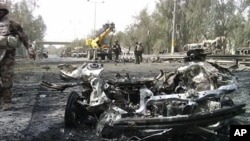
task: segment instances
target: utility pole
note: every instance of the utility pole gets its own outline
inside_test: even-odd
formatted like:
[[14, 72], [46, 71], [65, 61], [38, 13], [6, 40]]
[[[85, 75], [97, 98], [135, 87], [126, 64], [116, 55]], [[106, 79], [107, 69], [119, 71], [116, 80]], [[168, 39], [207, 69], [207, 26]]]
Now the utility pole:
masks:
[[94, 3], [94, 33], [96, 29], [96, 8], [98, 3], [104, 3], [104, 1], [94, 1], [88, 0], [86, 1]]
[[172, 36], [171, 45], [171, 53], [173, 56], [174, 51], [175, 39], [175, 19], [176, 5], [176, 0], [174, 0], [174, 5], [173, 18], [172, 32]]

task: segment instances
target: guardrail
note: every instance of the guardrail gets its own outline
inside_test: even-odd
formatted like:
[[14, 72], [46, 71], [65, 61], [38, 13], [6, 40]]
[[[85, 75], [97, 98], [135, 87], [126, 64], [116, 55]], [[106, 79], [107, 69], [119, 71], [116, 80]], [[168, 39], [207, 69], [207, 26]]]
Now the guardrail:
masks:
[[[229, 60], [239, 60], [237, 61], [243, 60], [241, 61], [246, 60], [248, 60], [249, 59], [250, 61], [250, 55], [207, 55], [207, 58], [210, 59], [214, 59]], [[166, 60], [177, 59], [185, 59], [183, 58], [187, 56], [183, 54], [180, 54], [182, 55], [176, 54], [172, 55], [170, 54], [160, 54], [162, 55], [158, 55], [162, 60]]]
[[[242, 64], [246, 65], [250, 65], [250, 55], [207, 55], [207, 57], [206, 57], [209, 62], [215, 62], [223, 64], [232, 64], [232, 63], [237, 65]], [[184, 59], [185, 56], [186, 58], [186, 54], [160, 54], [162, 55], [157, 55], [162, 59], [160, 60], [166, 61], [177, 60]]]
[[219, 59], [232, 60], [232, 59], [240, 61], [241, 59], [243, 61], [249, 59], [250, 61], [250, 55], [207, 55], [207, 58], [215, 59]]

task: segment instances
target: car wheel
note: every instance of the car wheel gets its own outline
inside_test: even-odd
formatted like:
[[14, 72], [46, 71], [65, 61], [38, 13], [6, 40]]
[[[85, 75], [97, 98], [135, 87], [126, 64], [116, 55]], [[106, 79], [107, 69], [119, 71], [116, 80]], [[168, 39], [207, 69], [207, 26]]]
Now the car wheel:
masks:
[[79, 95], [75, 92], [73, 92], [69, 95], [66, 106], [64, 119], [65, 125], [65, 127], [76, 127], [78, 122], [77, 116], [78, 118], [78, 113], [79, 109], [77, 109], [81, 106], [77, 103], [78, 98], [79, 100]]

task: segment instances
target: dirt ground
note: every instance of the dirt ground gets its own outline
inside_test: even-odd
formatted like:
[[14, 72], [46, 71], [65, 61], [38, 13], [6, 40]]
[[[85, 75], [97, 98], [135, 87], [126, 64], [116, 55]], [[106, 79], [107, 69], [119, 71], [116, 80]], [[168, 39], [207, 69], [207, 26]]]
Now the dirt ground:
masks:
[[[13, 108], [9, 111], [4, 111], [0, 112], [0, 141], [78, 141], [83, 140], [88, 141], [97, 140], [94, 128], [84, 126], [77, 129], [64, 129], [64, 111], [68, 95], [72, 89], [69, 89], [63, 92], [53, 91], [40, 87], [40, 82], [44, 80], [55, 83], [67, 83], [60, 79], [57, 65], [64, 63], [69, 63], [77, 66], [83, 63], [85, 61], [80, 59], [75, 60], [65, 59], [61, 59], [49, 60], [51, 59], [38, 60], [18, 59], [16, 65], [15, 74], [15, 80], [13, 88]], [[178, 63], [160, 62], [162, 63], [144, 63], [140, 64], [128, 63], [115, 63], [111, 62], [107, 63], [104, 63], [104, 77], [114, 77], [116, 73], [120, 73], [121, 75], [125, 75], [125, 73], [129, 73], [131, 77], [136, 76], [153, 77], [157, 76], [160, 70], [163, 70], [167, 72], [173, 71], [182, 64]], [[239, 77], [239, 88], [236, 93], [232, 95], [235, 103], [247, 103], [246, 113], [237, 117], [238, 118], [248, 124], [250, 121], [250, 101], [249, 99], [250, 95], [249, 91], [250, 77], [250, 73], [246, 67], [234, 73]]]

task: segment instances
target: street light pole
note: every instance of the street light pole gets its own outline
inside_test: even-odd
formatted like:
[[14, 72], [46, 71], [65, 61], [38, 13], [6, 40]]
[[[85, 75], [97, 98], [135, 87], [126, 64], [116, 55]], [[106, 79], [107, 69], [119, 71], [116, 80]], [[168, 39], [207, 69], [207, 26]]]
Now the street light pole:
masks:
[[171, 54], [175, 53], [174, 52], [175, 36], [175, 18], [176, 4], [176, 0], [174, 0], [174, 5], [173, 18], [172, 32], [171, 48]]
[[94, 33], [96, 29], [96, 8], [98, 3], [104, 3], [104, 1], [94, 1], [88, 0], [86, 1], [94, 3]]
[[96, 9], [97, 3], [95, 1], [94, 6], [95, 4], [94, 11], [94, 33], [96, 29]]

